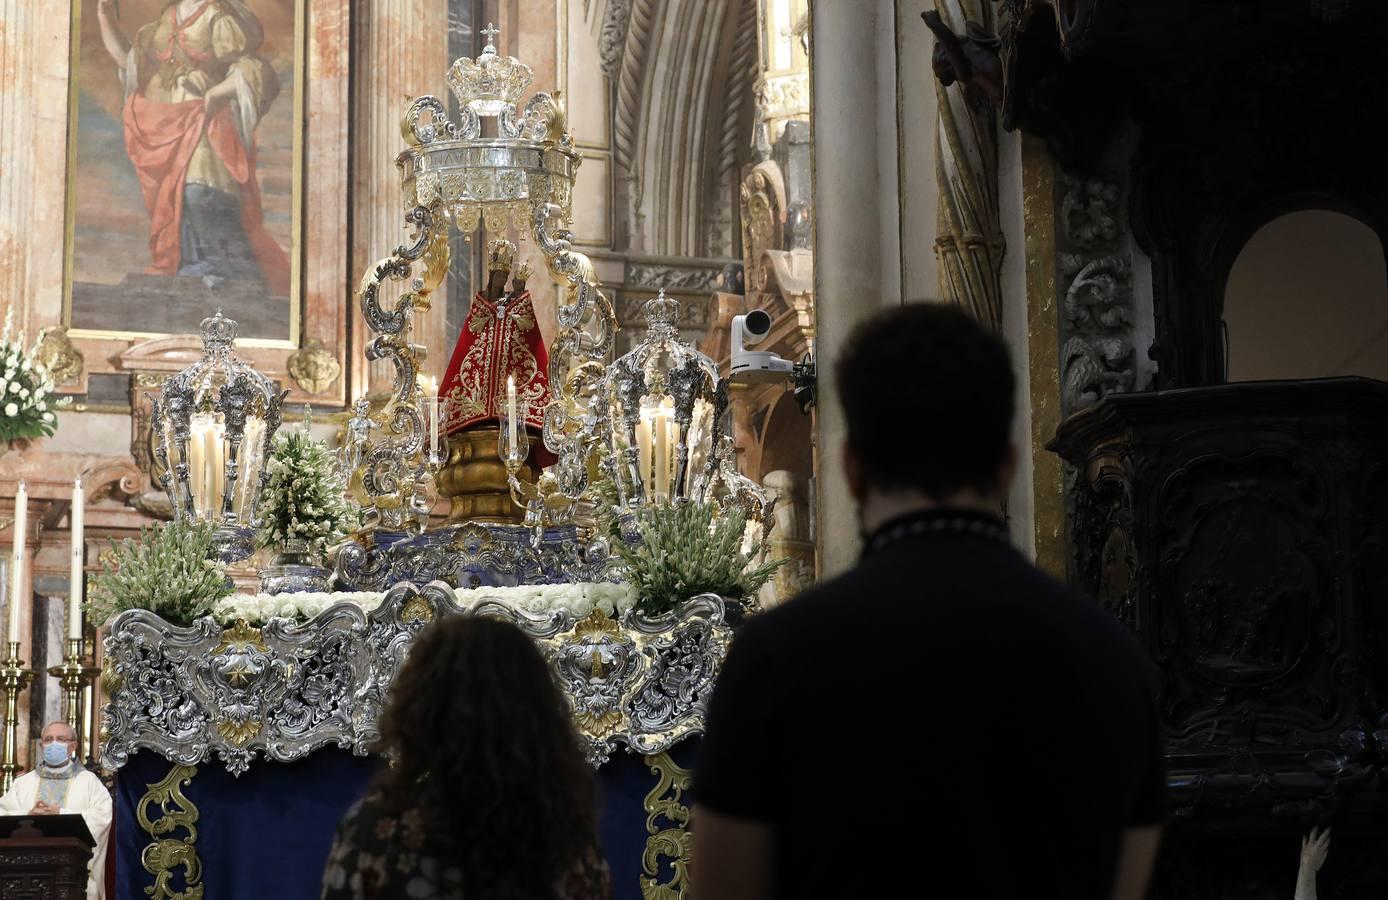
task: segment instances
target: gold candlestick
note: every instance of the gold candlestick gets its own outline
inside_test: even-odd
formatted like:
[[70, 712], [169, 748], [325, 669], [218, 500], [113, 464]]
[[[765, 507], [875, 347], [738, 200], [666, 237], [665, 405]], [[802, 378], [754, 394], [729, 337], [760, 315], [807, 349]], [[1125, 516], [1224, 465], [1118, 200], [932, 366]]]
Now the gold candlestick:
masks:
[[3, 752], [0, 756], [0, 792], [7, 792], [20, 770], [18, 755], [18, 694], [27, 687], [35, 674], [32, 670], [24, 668], [23, 661], [19, 658], [20, 646], [19, 642], [9, 642], [7, 657], [0, 666], [0, 688], [6, 692], [6, 706], [4, 726]]
[[63, 717], [72, 730], [80, 748], [84, 746], [87, 727], [85, 711], [85, 686], [100, 672], [96, 668], [84, 665], [84, 641], [77, 639], [67, 639], [67, 654], [62, 664], [48, 668], [48, 674], [59, 679], [63, 692]]

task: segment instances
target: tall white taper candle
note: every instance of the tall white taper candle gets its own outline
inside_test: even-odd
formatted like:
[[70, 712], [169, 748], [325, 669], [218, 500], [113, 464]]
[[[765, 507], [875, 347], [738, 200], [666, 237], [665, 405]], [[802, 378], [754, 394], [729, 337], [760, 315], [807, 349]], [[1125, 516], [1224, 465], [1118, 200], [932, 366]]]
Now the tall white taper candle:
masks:
[[81, 479], [79, 476], [74, 482], [70, 515], [71, 529], [70, 574], [70, 591], [68, 609], [68, 638], [80, 640], [82, 636], [82, 607], [84, 588], [83, 582], [85, 565], [84, 544], [84, 515], [85, 493]]
[[20, 480], [16, 493], [13, 529], [13, 549], [11, 565], [11, 579], [8, 615], [8, 633], [7, 638], [10, 643], [18, 643], [20, 639], [20, 609], [22, 602], [22, 589], [24, 577], [25, 546], [27, 531], [27, 484]]

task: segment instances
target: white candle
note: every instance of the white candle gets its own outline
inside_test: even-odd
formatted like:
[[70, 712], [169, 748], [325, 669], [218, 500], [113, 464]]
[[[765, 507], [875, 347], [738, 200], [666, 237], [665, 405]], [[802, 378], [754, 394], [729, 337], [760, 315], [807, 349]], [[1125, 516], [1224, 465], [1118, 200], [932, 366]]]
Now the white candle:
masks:
[[11, 566], [11, 578], [8, 613], [8, 642], [17, 644], [20, 640], [20, 611], [24, 572], [25, 541], [27, 532], [27, 487], [24, 481], [20, 481], [16, 492], [13, 528], [13, 548]]
[[652, 416], [648, 409], [643, 408], [636, 429], [636, 441], [642, 486], [642, 491], [648, 499], [653, 499], [653, 447]]
[[264, 425], [262, 420], [255, 418], [248, 418], [245, 427], [238, 457], [238, 478], [235, 490], [233, 509], [239, 520], [246, 512], [260, 466], [261, 446], [263, 441]]
[[430, 413], [430, 429], [428, 437], [430, 450], [433, 455], [437, 455], [440, 447], [440, 404], [438, 396], [437, 380], [430, 376], [429, 383], [428, 396], [426, 400]]
[[205, 508], [205, 493], [204, 489], [205, 467], [203, 458], [205, 421], [196, 418], [191, 424], [190, 435], [187, 445], [188, 484], [192, 500], [194, 516], [200, 516]]
[[209, 446], [206, 454], [209, 462], [209, 506], [211, 518], [215, 521], [221, 521], [222, 501], [225, 485], [225, 426], [217, 422], [208, 432]]
[[669, 494], [671, 465], [669, 431], [670, 419], [662, 406], [653, 419], [654, 442], [653, 455], [653, 463], [655, 467], [654, 489], [656, 498], [668, 499]]
[[83, 582], [85, 565], [84, 548], [84, 514], [85, 492], [80, 476], [74, 482], [70, 515], [71, 527], [70, 589], [68, 611], [68, 638], [81, 640], [82, 635], [82, 620]]
[[508, 424], [509, 454], [513, 459], [520, 457], [517, 415], [518, 407], [516, 389], [513, 375], [508, 375], [507, 386], [507, 408]]

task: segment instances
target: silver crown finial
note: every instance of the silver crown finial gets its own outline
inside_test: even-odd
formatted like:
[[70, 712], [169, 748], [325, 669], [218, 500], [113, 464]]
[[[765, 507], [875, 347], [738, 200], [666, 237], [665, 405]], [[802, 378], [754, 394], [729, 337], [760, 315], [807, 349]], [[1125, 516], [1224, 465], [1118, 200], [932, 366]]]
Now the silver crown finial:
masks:
[[663, 287], [659, 292], [658, 297], [647, 301], [643, 306], [643, 310], [649, 331], [664, 331], [674, 329], [680, 306], [679, 301], [672, 298], [667, 298]]
[[214, 316], [204, 319], [200, 324], [201, 335], [205, 347], [223, 346], [228, 347], [233, 344], [237, 336], [237, 322], [223, 315], [221, 308], [218, 308]]
[[494, 24], [489, 22], [487, 28], [479, 32], [486, 37], [487, 41], [482, 52], [485, 54], [489, 52], [493, 54], [497, 53], [496, 38], [500, 33], [500, 29], [496, 28]]

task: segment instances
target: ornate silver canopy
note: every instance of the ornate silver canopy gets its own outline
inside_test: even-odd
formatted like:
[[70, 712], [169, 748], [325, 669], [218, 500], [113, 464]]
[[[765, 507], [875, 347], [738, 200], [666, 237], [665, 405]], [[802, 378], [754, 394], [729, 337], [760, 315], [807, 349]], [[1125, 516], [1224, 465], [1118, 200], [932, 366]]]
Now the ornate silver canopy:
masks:
[[[564, 106], [549, 93], [536, 92], [518, 113], [518, 105], [534, 78], [529, 66], [496, 51], [496, 28], [487, 28], [488, 45], [476, 59], [460, 58], [446, 77], [459, 101], [461, 123], [450, 122], [443, 100], [429, 95], [411, 101], [401, 123], [407, 147], [397, 159], [412, 239], [369, 269], [358, 290], [364, 318], [376, 336], [366, 348], [369, 359], [389, 359], [398, 370], [393, 395], [386, 409], [374, 416], [359, 415], [354, 421], [366, 444], [357, 477], [367, 501], [367, 515], [395, 528], [403, 524], [424, 466], [413, 464], [424, 442], [420, 394], [416, 381], [419, 348], [409, 340], [413, 311], [426, 308], [449, 267], [449, 223], [468, 235], [480, 224], [495, 232], [513, 228], [532, 235], [545, 256], [550, 274], [564, 286], [557, 314], [559, 330], [549, 352], [552, 401], [546, 412], [544, 443], [562, 460], [556, 490], [576, 501], [586, 487], [585, 462], [590, 445], [580, 434], [579, 396], [588, 382], [581, 376], [607, 357], [617, 319], [586, 256], [574, 251], [566, 223], [571, 220], [574, 181], [581, 158], [567, 129]], [[410, 284], [393, 308], [382, 306], [382, 286], [389, 280]], [[484, 137], [483, 120], [495, 121]]]

